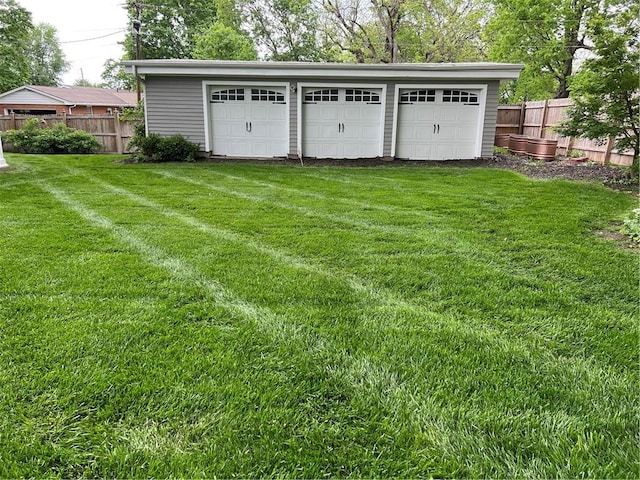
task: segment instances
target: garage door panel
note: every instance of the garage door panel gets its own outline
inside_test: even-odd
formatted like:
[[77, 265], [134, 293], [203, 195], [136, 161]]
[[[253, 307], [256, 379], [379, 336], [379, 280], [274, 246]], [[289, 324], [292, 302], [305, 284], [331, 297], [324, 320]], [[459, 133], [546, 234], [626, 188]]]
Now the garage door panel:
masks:
[[466, 105], [471, 100], [477, 102], [479, 91], [435, 89], [417, 89], [415, 90], [401, 90], [398, 108], [398, 122], [396, 126], [396, 150], [395, 155], [399, 158], [430, 160], [438, 160], [460, 158], [472, 158], [476, 156], [476, 147], [480, 104]]
[[322, 88], [306, 88], [303, 92], [302, 119], [302, 155], [312, 157], [346, 158], [374, 157], [380, 155], [381, 136], [383, 115], [381, 103], [377, 103], [381, 96], [381, 89], [372, 89]]
[[210, 111], [212, 152], [216, 155], [269, 157], [274, 156], [286, 156], [288, 148], [288, 131], [287, 127], [288, 109], [285, 101], [285, 87], [242, 87], [230, 85], [210, 87]]

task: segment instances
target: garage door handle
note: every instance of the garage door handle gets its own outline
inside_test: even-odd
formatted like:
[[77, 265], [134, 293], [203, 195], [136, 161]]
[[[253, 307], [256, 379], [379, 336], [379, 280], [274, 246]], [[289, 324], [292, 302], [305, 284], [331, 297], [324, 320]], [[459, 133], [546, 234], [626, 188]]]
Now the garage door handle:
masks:
[[438, 123], [437, 128], [437, 133], [439, 134], [440, 129], [440, 125]]
[[249, 132], [253, 131], [252, 130], [252, 124], [253, 123], [249, 122]]
[[436, 131], [436, 124], [434, 124], [433, 127], [433, 132], [435, 135]]
[[248, 122], [245, 122], [245, 130], [248, 132], [249, 131]]

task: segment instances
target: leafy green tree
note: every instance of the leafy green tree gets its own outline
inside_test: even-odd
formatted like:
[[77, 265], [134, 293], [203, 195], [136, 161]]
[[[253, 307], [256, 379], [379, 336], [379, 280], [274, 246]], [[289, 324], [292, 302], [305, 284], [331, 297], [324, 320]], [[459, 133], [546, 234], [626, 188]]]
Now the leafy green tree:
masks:
[[573, 104], [568, 113], [568, 119], [562, 128], [563, 135], [577, 136], [598, 140], [604, 144], [610, 136], [615, 139], [615, 148], [622, 151], [633, 150], [633, 172], [638, 175], [640, 148], [640, 75], [638, 69], [640, 62], [640, 7], [635, 4], [623, 9], [609, 10], [593, 22], [589, 32], [595, 40], [593, 51], [596, 56], [585, 61], [580, 70], [570, 81]]
[[193, 57], [197, 59], [243, 60], [257, 60], [258, 56], [251, 40], [231, 27], [227, 26], [220, 22], [216, 22], [206, 31], [195, 38], [196, 43], [193, 53]]
[[590, 23], [604, 11], [618, 8], [630, 0], [493, 0], [494, 12], [484, 32], [488, 47], [489, 59], [496, 61], [523, 62], [526, 66], [521, 85], [513, 86], [508, 89], [517, 95], [510, 101], [524, 101], [551, 98], [565, 98], [569, 96], [569, 81], [574, 72], [576, 61], [581, 53], [590, 50], [594, 39], [589, 36], [594, 31], [589, 28]]
[[242, 2], [243, 16], [253, 39], [260, 50], [265, 52], [265, 59], [279, 61], [318, 61], [323, 59], [320, 49], [317, 35], [319, 14], [318, 3], [313, 0], [246, 0]]
[[28, 52], [29, 66], [29, 75], [31, 84], [47, 86], [55, 86], [60, 84], [62, 74], [68, 70], [69, 65], [61, 48], [57, 36], [57, 32], [54, 26], [44, 23], [39, 23], [30, 31], [29, 38]]
[[419, 62], [469, 62], [485, 60], [486, 56], [484, 43], [481, 35], [483, 26], [490, 10], [486, 0], [413, 0], [407, 3], [406, 12], [406, 23], [400, 36], [400, 43], [404, 61]]
[[14, 0], [0, 0], [0, 92], [4, 92], [18, 87], [29, 82], [29, 60], [28, 56], [29, 40], [29, 34], [33, 27], [30, 12], [22, 7]]
[[[204, 31], [219, 19], [218, 12], [229, 26], [240, 20], [233, 18], [236, 13], [235, 7], [231, 0], [127, 0], [126, 5], [130, 26], [139, 15], [141, 23], [140, 43], [141, 47], [141, 58], [146, 59], [159, 59], [168, 58], [187, 59], [192, 58], [196, 35]], [[129, 59], [136, 59], [136, 47], [134, 35], [129, 35], [125, 42], [125, 56]]]
[[83, 78], [78, 78], [80, 79], [76, 79], [73, 83], [73, 86], [85, 87], [102, 88], [100, 84], [94, 83], [88, 80]]
[[135, 78], [133, 75], [126, 73], [120, 60], [109, 59], [105, 62], [101, 76], [103, 81], [101, 84], [102, 87], [118, 90], [124, 90], [133, 91], [136, 87], [135, 82]]
[[488, 13], [487, 4], [482, 0], [323, 0], [325, 13], [324, 33], [329, 41], [358, 62], [386, 63], [407, 62], [453, 62], [482, 60], [486, 58], [480, 33]]

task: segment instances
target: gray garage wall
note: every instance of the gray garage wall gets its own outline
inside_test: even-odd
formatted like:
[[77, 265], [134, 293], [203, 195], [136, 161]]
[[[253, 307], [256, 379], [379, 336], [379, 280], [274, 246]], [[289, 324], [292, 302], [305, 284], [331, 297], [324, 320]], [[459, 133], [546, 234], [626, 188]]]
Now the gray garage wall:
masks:
[[145, 83], [145, 101], [148, 131], [165, 136], [176, 134], [181, 134], [192, 142], [200, 144], [201, 151], [205, 149], [204, 119], [202, 89], [202, 79], [193, 77], [161, 77], [147, 76]]
[[[253, 81], [246, 78], [219, 78], [164, 76], [147, 76], [145, 83], [145, 97], [148, 131], [163, 135], [181, 134], [193, 142], [199, 144], [203, 152], [205, 148], [205, 132], [202, 91], [202, 80], [221, 81], [228, 83]], [[499, 81], [492, 81], [488, 83], [481, 155], [486, 156], [492, 155], [497, 115]], [[393, 131], [393, 114], [395, 102], [395, 83], [386, 83], [387, 91], [384, 132], [383, 155], [390, 157]], [[297, 155], [297, 94], [290, 92], [290, 140], [289, 155]], [[270, 78], [266, 81], [282, 83], [289, 81], [292, 87], [297, 88], [297, 81], [283, 78]], [[373, 83], [364, 79], [360, 81], [342, 81], [336, 78], [333, 82], [347, 85], [360, 83], [368, 84]], [[458, 85], [482, 83], [477, 81], [467, 82], [455, 80], [450, 83]], [[318, 84], [328, 84], [328, 79], [317, 79]], [[317, 80], [304, 79], [299, 81], [309, 84]], [[417, 84], [428, 85], [428, 82], [416, 82]], [[257, 78], [256, 85], [261, 82]]]
[[494, 140], [497, 118], [498, 97], [499, 89], [499, 81], [488, 82], [485, 112], [485, 118], [483, 132], [482, 150], [481, 155], [487, 157], [493, 155]]

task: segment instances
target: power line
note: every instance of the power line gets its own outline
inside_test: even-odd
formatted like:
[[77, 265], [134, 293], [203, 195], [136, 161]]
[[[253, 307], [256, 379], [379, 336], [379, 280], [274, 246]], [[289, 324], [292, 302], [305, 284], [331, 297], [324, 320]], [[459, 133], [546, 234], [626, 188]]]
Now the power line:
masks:
[[61, 44], [68, 44], [86, 42], [100, 39], [105, 38], [119, 34], [124, 32], [128, 29], [121, 28], [123, 29], [118, 29], [117, 31], [104, 35], [90, 38], [58, 42]]

